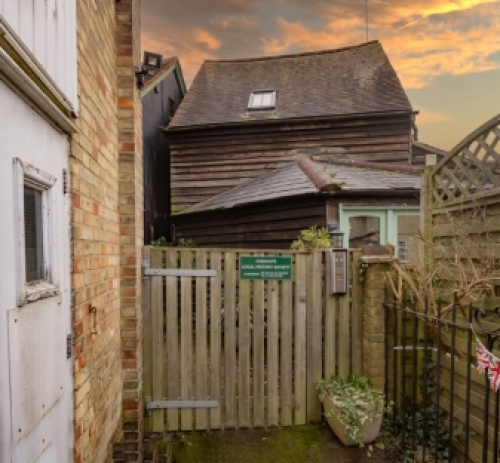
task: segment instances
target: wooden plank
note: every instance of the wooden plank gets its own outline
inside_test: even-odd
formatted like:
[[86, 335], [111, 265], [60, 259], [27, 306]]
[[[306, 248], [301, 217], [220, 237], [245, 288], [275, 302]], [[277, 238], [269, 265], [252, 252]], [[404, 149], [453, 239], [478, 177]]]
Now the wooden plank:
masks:
[[195, 408], [197, 412], [201, 409], [216, 408], [220, 405], [218, 401], [200, 400], [193, 400], [189, 401], [159, 401], [147, 403], [147, 410], [164, 409], [169, 409], [173, 408], [177, 409], [186, 408]]
[[[196, 248], [198, 251], [201, 250], [209, 252], [219, 252], [242, 253], [254, 255], [263, 254], [268, 254], [273, 251], [264, 248], [258, 249], [251, 248], [251, 250], [243, 248], [229, 248], [225, 247], [215, 248]], [[284, 249], [275, 249], [273, 250], [276, 254], [285, 255], [293, 255], [298, 254], [306, 256], [309, 255], [309, 251], [298, 251], [300, 252]], [[192, 248], [188, 248], [178, 247], [176, 250], [182, 254], [185, 253], [192, 253]]]
[[[210, 279], [210, 395], [211, 399], [221, 401], [220, 373], [221, 367], [221, 274], [221, 253], [217, 251], [215, 252], [210, 252], [210, 267], [217, 271], [217, 277]], [[211, 429], [221, 429], [221, 407], [210, 410], [210, 425]]]
[[236, 428], [236, 327], [235, 323], [236, 309], [236, 267], [235, 262], [236, 254], [231, 252], [224, 252], [224, 347], [225, 369], [225, 385], [224, 389], [225, 397], [225, 405], [224, 428]]
[[267, 383], [268, 387], [267, 400], [267, 426], [279, 426], [279, 398], [278, 394], [279, 354], [279, 293], [278, 282], [275, 280], [270, 280], [267, 286], [268, 290], [267, 297], [268, 304], [267, 319]]
[[[167, 380], [166, 397], [170, 400], [177, 400], [179, 397], [179, 334], [178, 299], [178, 277], [172, 276], [166, 278], [166, 366]], [[177, 409], [167, 411], [167, 431], [177, 431], [179, 428], [179, 413]], [[175, 249], [166, 251], [166, 265], [171, 268], [177, 265], [178, 254]]]
[[250, 428], [250, 370], [250, 321], [250, 280], [239, 280], [239, 322], [238, 345], [239, 359], [238, 363], [239, 375], [239, 388], [238, 392], [239, 400], [239, 428]]
[[295, 296], [294, 305], [295, 307], [294, 320], [294, 421], [295, 425], [303, 425], [307, 423], [306, 406], [307, 401], [306, 388], [307, 381], [306, 372], [307, 321], [307, 262], [308, 256], [303, 254], [297, 254], [295, 260]]
[[265, 341], [264, 332], [264, 281], [260, 280], [254, 282], [254, 304], [253, 308], [254, 312], [253, 337], [253, 427], [264, 427], [265, 421], [264, 380], [265, 382], [264, 371], [264, 345]]
[[[193, 339], [192, 334], [192, 277], [181, 277], [181, 336], [180, 375], [180, 396], [181, 400], [192, 400], [192, 371], [193, 367], [192, 360]], [[192, 430], [192, 409], [183, 409], [181, 412], [181, 430]], [[186, 268], [192, 264], [192, 252], [181, 253], [181, 267]]]
[[[143, 393], [144, 397], [152, 397], [152, 375], [153, 367], [152, 362], [153, 358], [152, 349], [152, 324], [151, 285], [151, 278], [144, 278], [142, 285], [143, 324]], [[150, 247], [146, 245], [143, 249], [143, 262], [147, 262], [149, 266], [150, 258]], [[151, 432], [151, 416], [144, 416], [144, 428], [146, 432]]]
[[[216, 144], [208, 142], [189, 146], [185, 144], [181, 147], [173, 145], [172, 150], [174, 156], [181, 154], [186, 157], [198, 159], [203, 151], [208, 155], [216, 155], [218, 158], [224, 156], [225, 159], [232, 159], [233, 156], [238, 157], [244, 153], [250, 154], [254, 152], [260, 152], [271, 151], [283, 153], [296, 148], [298, 144], [295, 138], [291, 138], [288, 140], [278, 140], [274, 137], [266, 140], [260, 140], [252, 139], [251, 144], [246, 140], [241, 140], [240, 144], [232, 143], [231, 144], [220, 142]], [[408, 136], [403, 135], [389, 136], [380, 136], [372, 138], [347, 136], [343, 136], [329, 136], [327, 140], [335, 140], [338, 147], [345, 146], [350, 148], [349, 153], [353, 152], [378, 153], [394, 150], [405, 150], [408, 155]], [[302, 148], [306, 143], [312, 147], [319, 146], [326, 139], [318, 137], [307, 137], [310, 139], [302, 139]]]
[[362, 374], [363, 354], [363, 301], [362, 286], [359, 280], [359, 272], [358, 272], [360, 260], [362, 253], [360, 250], [347, 253], [351, 256], [352, 262], [351, 273], [352, 285], [350, 293], [351, 293], [352, 317], [352, 372], [356, 374]]
[[[269, 219], [280, 220], [287, 220], [300, 219], [304, 217], [315, 217], [325, 214], [324, 203], [318, 202], [316, 198], [297, 200], [292, 209], [286, 200], [270, 205], [266, 212], [256, 207], [248, 208], [242, 215], [236, 211], [232, 211], [231, 226], [249, 223], [260, 222], [269, 223]], [[195, 230], [206, 230], [208, 225], [212, 229], [219, 227], [219, 232], [223, 232], [223, 226], [217, 218], [213, 217], [217, 211], [210, 211], [210, 214], [206, 213], [206, 219], [201, 224], [198, 217], [193, 217], [189, 215], [175, 217], [176, 224]]]
[[320, 422], [322, 418], [321, 405], [315, 385], [315, 381], [322, 377], [322, 263], [321, 261], [322, 255], [321, 251], [314, 250], [308, 258], [308, 279], [307, 302], [307, 368], [306, 372], [307, 382], [306, 386], [307, 396], [307, 422], [310, 423]]
[[[190, 228], [189, 235], [196, 241], [198, 237], [211, 236], [221, 236], [221, 234], [236, 233], [245, 233], [261, 231], [261, 230], [268, 231], [293, 229], [294, 230], [307, 226], [311, 223], [311, 217], [315, 218], [320, 215], [325, 214], [323, 204], [320, 211], [309, 211], [305, 212], [305, 217], [297, 219], [293, 218], [286, 220], [281, 220], [274, 222], [269, 222], [269, 217], [262, 223], [256, 222], [251, 218], [246, 218], [246, 223], [236, 224], [232, 222], [222, 225], [208, 227], [208, 223], [204, 228]], [[153, 268], [148, 272], [153, 274]], [[196, 272], [201, 276], [203, 276], [200, 272]], [[163, 274], [167, 271], [162, 271], [161, 274]]]
[[180, 276], [203, 277], [216, 277], [216, 272], [212, 270], [188, 269], [182, 269], [172, 268], [166, 269], [150, 268], [145, 270], [145, 275], [152, 276], [152, 275], [165, 276]]
[[171, 132], [171, 143], [173, 148], [180, 149], [200, 146], [200, 144], [208, 143], [215, 145], [227, 144], [230, 135], [231, 144], [241, 144], [253, 140], [264, 140], [273, 143], [279, 140], [285, 140], [291, 137], [297, 141], [324, 141], [326, 136], [334, 140], [338, 138], [374, 139], [380, 136], [394, 135], [408, 138], [408, 122], [402, 124], [399, 116], [399, 120], [393, 119], [382, 124], [371, 121], [357, 119], [358, 124], [348, 123], [337, 125], [331, 124], [327, 127], [308, 127], [304, 124], [295, 127], [293, 132], [266, 128], [255, 128], [245, 127], [245, 131], [238, 131], [232, 130], [204, 132], [195, 130], [191, 132], [189, 137], [180, 134], [176, 135]]
[[[207, 329], [207, 277], [197, 277], [196, 280], [196, 368], [195, 372], [196, 376], [196, 401], [203, 401], [207, 399], [207, 393], [206, 389], [207, 381], [207, 341], [206, 337]], [[196, 409], [196, 421], [195, 428], [198, 430], [207, 430], [207, 410]], [[206, 253], [203, 251], [196, 251], [196, 269], [206, 269]]]
[[[153, 360], [152, 391], [152, 401], [162, 400], [164, 398], [163, 389], [164, 336], [163, 331], [164, 324], [163, 319], [164, 310], [163, 309], [163, 277], [159, 276], [151, 276], [152, 324], [152, 356]], [[151, 427], [153, 432], [164, 432], [164, 419], [165, 414], [163, 410], [153, 410], [151, 418]], [[150, 262], [152, 266], [159, 267], [163, 265], [163, 253], [162, 249], [152, 249]]]
[[292, 372], [293, 366], [293, 287], [291, 281], [284, 281], [280, 284], [282, 289], [280, 311], [281, 309], [281, 344], [280, 367], [281, 407], [281, 426], [293, 426], [293, 374]]
[[350, 327], [350, 297], [349, 292], [347, 294], [338, 297], [339, 307], [339, 326], [338, 330], [339, 334], [338, 355], [338, 374], [343, 377], [347, 377], [350, 372], [351, 351], [350, 344], [351, 340]]
[[325, 306], [324, 339], [324, 372], [325, 378], [329, 377], [336, 372], [336, 323], [338, 316], [337, 298], [330, 294], [331, 289], [330, 284], [331, 279], [329, 277], [332, 271], [332, 262], [328, 255], [326, 255], [326, 275], [327, 281], [325, 299]]

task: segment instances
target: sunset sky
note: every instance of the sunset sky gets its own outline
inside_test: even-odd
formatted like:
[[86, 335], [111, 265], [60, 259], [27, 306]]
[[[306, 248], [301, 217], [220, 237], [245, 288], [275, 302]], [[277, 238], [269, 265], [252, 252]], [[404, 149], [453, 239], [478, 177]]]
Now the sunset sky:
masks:
[[[368, 0], [368, 40], [378, 39], [382, 44], [398, 74], [414, 108], [420, 111], [417, 121], [421, 140], [444, 149], [450, 149], [479, 125], [500, 112], [500, 0]], [[146, 50], [179, 57], [188, 87], [204, 59], [241, 58], [329, 49], [357, 44], [366, 41], [365, 0], [143, 0], [142, 35], [142, 47]]]

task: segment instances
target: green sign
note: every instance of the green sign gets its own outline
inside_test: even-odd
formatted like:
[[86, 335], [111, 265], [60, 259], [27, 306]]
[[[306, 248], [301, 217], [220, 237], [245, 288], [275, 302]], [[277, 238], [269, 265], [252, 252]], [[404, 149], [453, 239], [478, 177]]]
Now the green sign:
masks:
[[292, 280], [292, 261], [291, 257], [277, 256], [240, 256], [240, 279], [247, 280]]

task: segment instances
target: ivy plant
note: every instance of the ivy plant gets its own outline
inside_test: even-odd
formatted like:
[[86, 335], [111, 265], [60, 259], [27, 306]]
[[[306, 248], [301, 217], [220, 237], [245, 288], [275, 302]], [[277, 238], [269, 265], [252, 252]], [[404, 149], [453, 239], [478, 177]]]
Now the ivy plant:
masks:
[[392, 416], [387, 416], [382, 425], [380, 440], [386, 449], [399, 449], [404, 452], [403, 463], [411, 463], [418, 460], [425, 444], [428, 456], [432, 455], [435, 461], [440, 463], [449, 461], [456, 462], [457, 458], [450, 458], [449, 448], [452, 442], [460, 442], [465, 437], [465, 426], [457, 420], [453, 420], [452, 433], [449, 433], [449, 414], [441, 408], [438, 409], [433, 399], [438, 391], [436, 378], [437, 372], [437, 364], [429, 359], [427, 353], [427, 360], [424, 367], [427, 371], [425, 375], [420, 375], [420, 387], [422, 394], [426, 399], [416, 403], [407, 395]]
[[[327, 395], [333, 403], [340, 411], [339, 420], [347, 433], [360, 447], [364, 446], [363, 441], [362, 428], [366, 422], [370, 422], [381, 416], [384, 411], [384, 396], [383, 391], [372, 387], [366, 377], [354, 374], [350, 374], [346, 379], [336, 375], [326, 379], [317, 379], [316, 386], [320, 391], [319, 398], [323, 401]], [[325, 411], [325, 415], [328, 419], [332, 414]]]

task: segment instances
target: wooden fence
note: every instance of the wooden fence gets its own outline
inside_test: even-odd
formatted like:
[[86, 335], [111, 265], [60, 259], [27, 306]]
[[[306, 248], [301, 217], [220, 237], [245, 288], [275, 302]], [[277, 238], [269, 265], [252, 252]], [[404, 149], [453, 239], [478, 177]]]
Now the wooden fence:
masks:
[[[325, 279], [330, 264], [325, 251], [312, 252], [165, 248], [145, 247], [144, 252], [145, 275], [143, 288], [144, 320], [144, 396], [151, 409], [145, 420], [145, 430], [151, 432], [222, 429], [301, 425], [321, 421], [321, 406], [314, 383], [316, 379], [334, 372], [345, 376], [352, 371], [362, 373], [362, 297], [358, 274], [358, 261], [362, 252], [354, 250], [349, 252], [350, 282], [348, 294], [344, 296], [331, 296], [327, 294]], [[239, 259], [241, 255], [273, 255], [292, 256], [292, 281], [239, 280]], [[155, 274], [155, 269], [170, 269], [168, 276]]]

